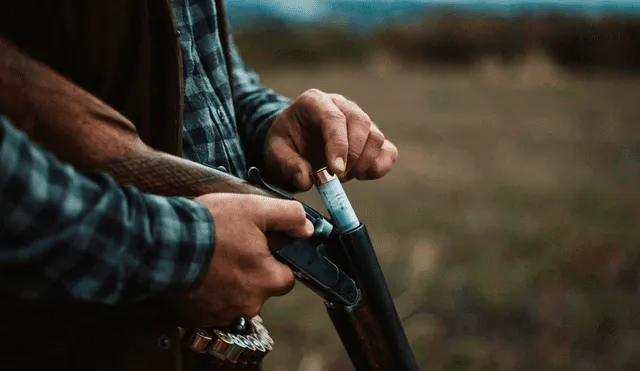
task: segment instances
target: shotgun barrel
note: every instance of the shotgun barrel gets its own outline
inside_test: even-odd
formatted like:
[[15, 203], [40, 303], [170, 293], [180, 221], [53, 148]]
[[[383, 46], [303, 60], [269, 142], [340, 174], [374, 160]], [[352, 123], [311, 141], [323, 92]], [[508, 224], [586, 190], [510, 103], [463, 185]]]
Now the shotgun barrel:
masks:
[[[252, 168], [246, 181], [182, 158], [154, 150], [141, 141], [133, 123], [106, 104], [41, 63], [25, 55], [12, 43], [0, 37], [0, 111], [31, 138], [62, 160], [82, 171], [104, 171], [121, 184], [134, 186], [145, 192], [168, 196], [196, 197], [208, 193], [221, 192], [246, 193], [291, 199], [292, 196], [270, 186], [262, 178], [258, 169]], [[339, 183], [334, 182], [321, 191], [332, 218], [328, 218], [305, 204], [306, 214], [317, 230], [312, 239], [296, 240], [274, 251], [274, 256], [291, 267], [300, 281], [323, 298], [330, 318], [357, 371], [415, 371], [417, 366], [398, 316], [366, 227], [357, 220]], [[258, 364], [262, 358], [260, 345], [267, 351], [271, 350], [273, 342], [259, 320], [253, 319], [256, 334], [223, 333], [216, 329], [184, 330], [183, 338], [195, 353], [218, 356], [232, 362], [239, 369], [238, 362], [246, 369]], [[229, 367], [207, 359], [211, 370]]]

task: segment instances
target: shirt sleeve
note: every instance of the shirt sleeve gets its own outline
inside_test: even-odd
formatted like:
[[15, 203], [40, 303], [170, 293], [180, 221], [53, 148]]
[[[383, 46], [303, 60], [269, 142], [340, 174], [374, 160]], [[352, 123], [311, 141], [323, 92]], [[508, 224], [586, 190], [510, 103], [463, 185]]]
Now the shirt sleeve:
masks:
[[132, 187], [122, 187], [104, 173], [79, 173], [36, 144], [0, 116], [0, 294], [49, 303], [88, 302], [102, 304], [119, 304], [186, 290], [198, 282], [206, 272], [213, 254], [215, 230], [212, 216], [202, 205], [188, 199], [160, 197], [143, 193]]
[[229, 45], [232, 62], [232, 71], [234, 79], [234, 99], [235, 112], [238, 123], [238, 128], [248, 162], [260, 167], [265, 138], [268, 130], [274, 118], [292, 102], [290, 98], [279, 95], [275, 91], [261, 86], [258, 74], [244, 62], [231, 34], [229, 36]]

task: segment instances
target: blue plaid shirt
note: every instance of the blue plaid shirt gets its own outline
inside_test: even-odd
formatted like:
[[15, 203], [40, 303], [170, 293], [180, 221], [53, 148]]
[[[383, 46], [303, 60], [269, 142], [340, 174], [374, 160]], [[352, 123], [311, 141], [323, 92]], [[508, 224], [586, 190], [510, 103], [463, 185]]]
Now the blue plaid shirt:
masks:
[[103, 173], [79, 174], [71, 167], [56, 160], [50, 153], [31, 142], [24, 133], [16, 129], [0, 116], [0, 294], [53, 303], [64, 303], [78, 300], [108, 304], [142, 299], [152, 295], [189, 288], [206, 271], [212, 255], [214, 229], [211, 214], [200, 205], [187, 199], [161, 197], [142, 193], [131, 187], [121, 187]]
[[[213, 167], [223, 167], [232, 174], [242, 178], [246, 178], [247, 160], [256, 161], [255, 149], [262, 148], [265, 132], [273, 118], [290, 103], [289, 99], [279, 96], [274, 92], [259, 85], [258, 75], [244, 63], [231, 36], [230, 47], [235, 85], [235, 96], [232, 97], [228, 76], [216, 20], [216, 8], [213, 0], [174, 0], [173, 4], [184, 62], [183, 69], [185, 88], [184, 129], [183, 134], [184, 156], [194, 161]], [[246, 159], [245, 153], [255, 155]]]
[[[131, 187], [119, 187], [108, 175], [97, 173], [79, 174], [73, 168], [59, 162], [48, 152], [35, 144], [0, 117], [0, 294], [49, 302], [83, 301], [108, 304], [139, 300], [170, 291], [186, 290], [201, 278], [207, 269], [213, 254], [215, 229], [211, 214], [199, 204], [184, 198], [167, 198], [144, 194]], [[212, 167], [220, 167], [241, 178], [245, 177], [248, 161], [258, 160], [255, 150], [261, 148], [270, 122], [291, 101], [259, 85], [258, 75], [244, 64], [231, 37], [230, 42], [235, 84], [235, 97], [231, 92], [216, 20], [214, 0], [173, 0], [184, 62], [185, 94], [183, 145], [184, 157]]]

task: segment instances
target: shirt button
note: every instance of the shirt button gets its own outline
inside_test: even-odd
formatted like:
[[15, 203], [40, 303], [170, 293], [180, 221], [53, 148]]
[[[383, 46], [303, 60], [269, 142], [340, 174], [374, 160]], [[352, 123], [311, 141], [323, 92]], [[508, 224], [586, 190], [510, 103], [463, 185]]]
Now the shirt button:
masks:
[[227, 169], [223, 166], [218, 166], [217, 168], [218, 170], [226, 173], [227, 171]]
[[159, 337], [158, 341], [158, 345], [161, 349], [166, 350], [170, 348], [171, 347], [171, 343], [170, 339], [166, 336], [163, 335]]
[[177, 30], [176, 32], [176, 36], [179, 37], [181, 36], [181, 31]]

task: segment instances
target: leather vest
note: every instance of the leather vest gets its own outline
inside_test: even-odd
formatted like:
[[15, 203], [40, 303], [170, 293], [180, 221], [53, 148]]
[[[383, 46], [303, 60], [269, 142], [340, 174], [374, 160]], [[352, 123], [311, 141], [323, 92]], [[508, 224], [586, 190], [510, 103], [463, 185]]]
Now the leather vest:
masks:
[[[0, 35], [10, 40], [31, 56], [41, 61], [117, 110], [134, 123], [141, 139], [153, 148], [176, 155], [181, 155], [183, 90], [182, 81], [182, 59], [170, 0], [2, 0], [0, 4]], [[0, 370], [36, 370], [41, 368], [50, 370], [135, 371], [175, 371], [181, 369], [181, 355], [176, 322], [170, 311], [157, 302], [151, 301], [127, 307], [74, 306], [70, 307], [45, 306], [0, 296]], [[221, 15], [222, 32], [226, 32], [224, 25], [224, 10]]]
[[0, 33], [34, 58], [43, 62], [61, 74], [114, 108], [134, 123], [142, 140], [154, 148], [173, 154], [181, 153], [181, 117], [183, 92], [181, 54], [170, 0], [3, 0], [0, 4]]

